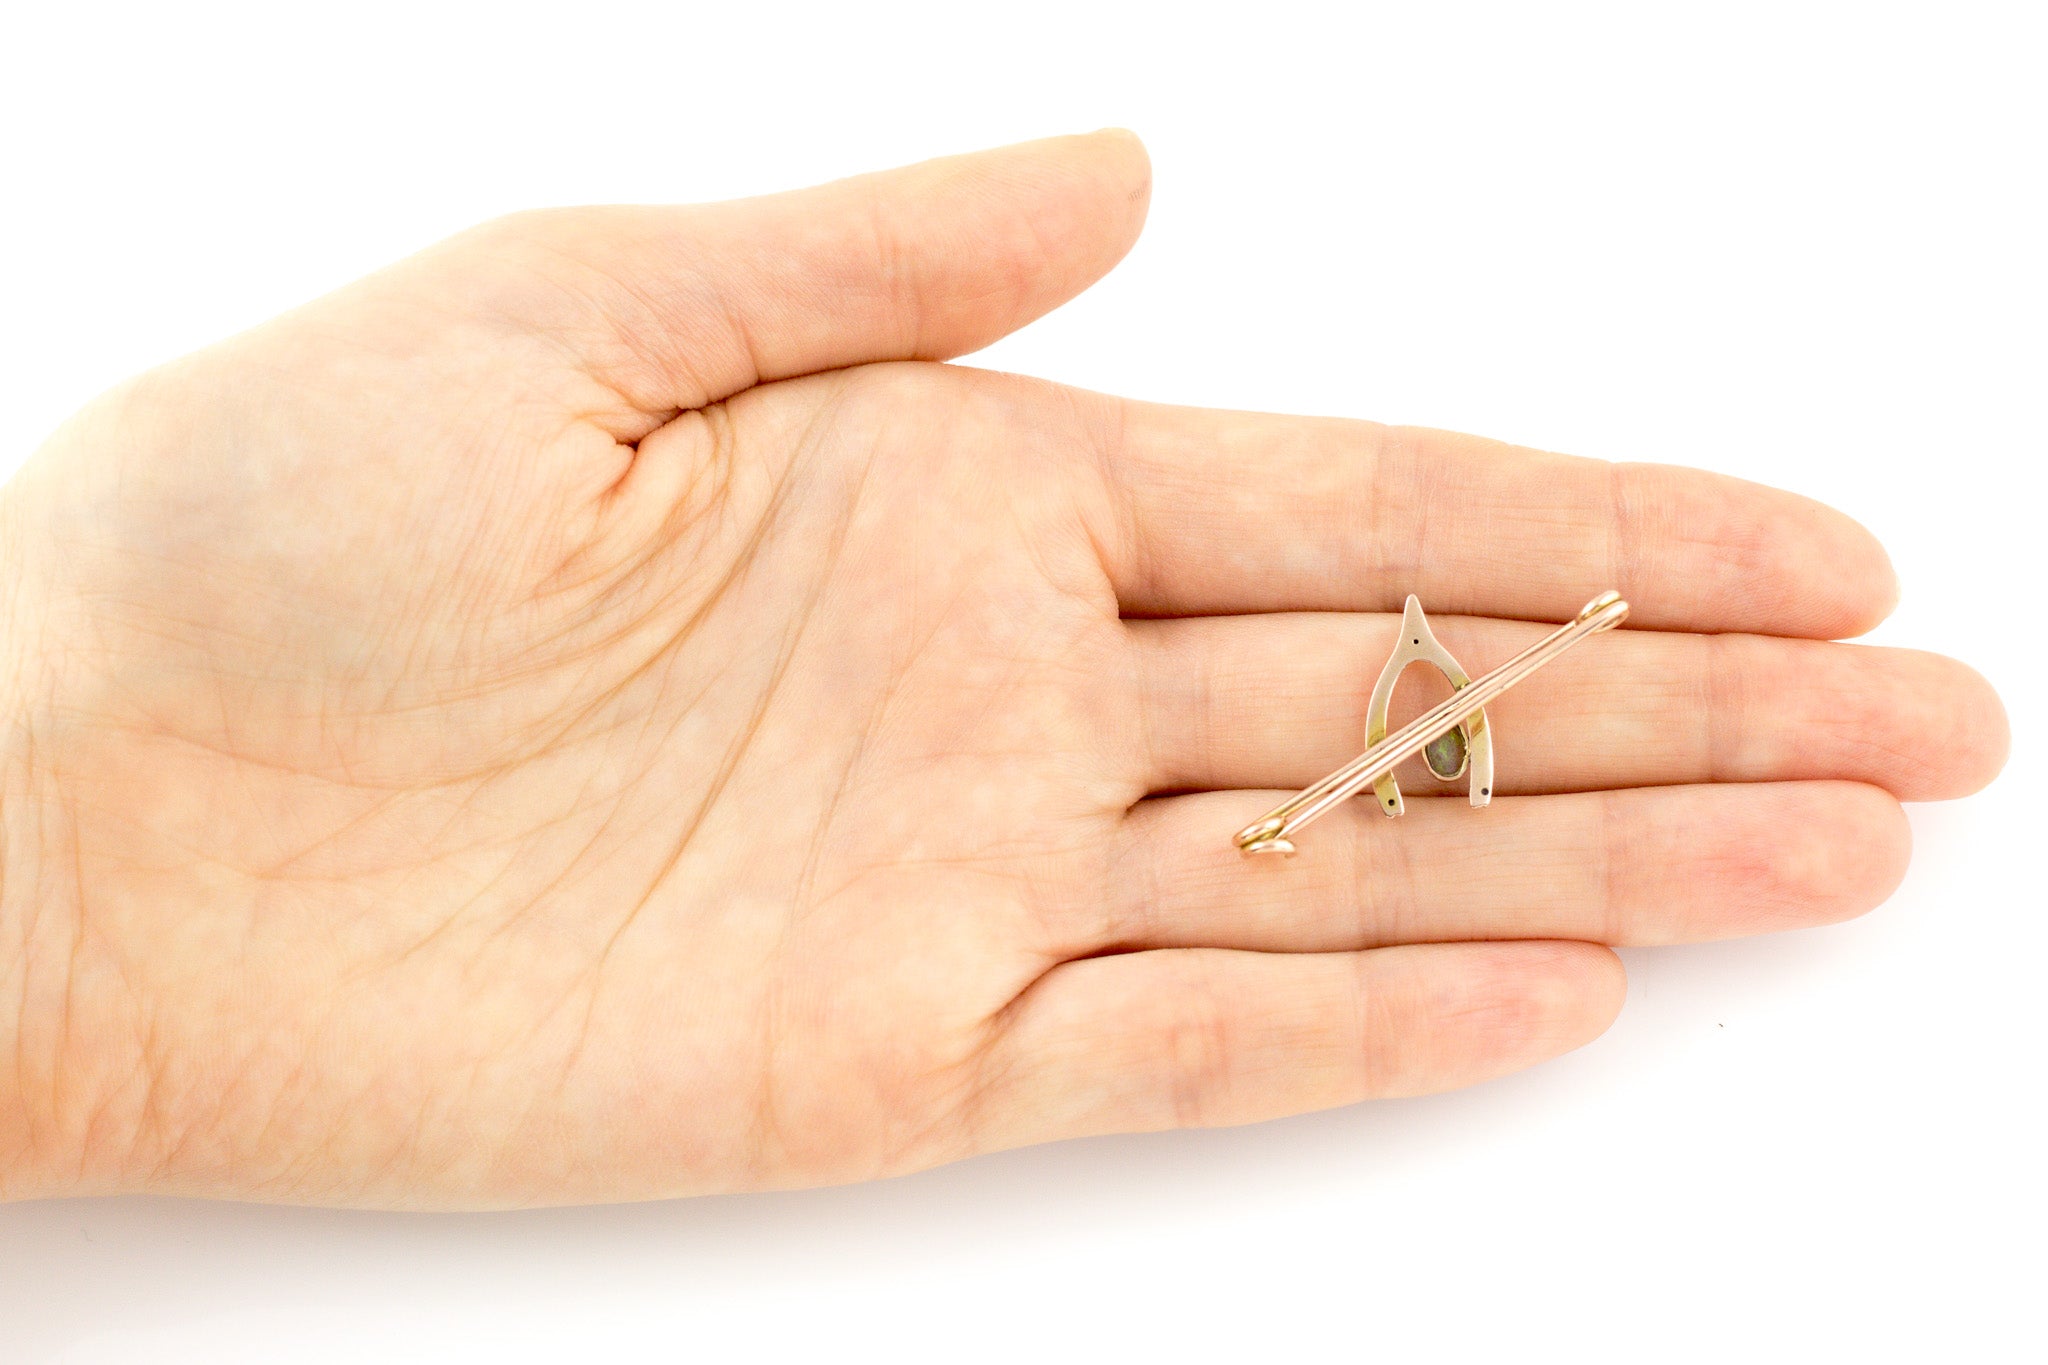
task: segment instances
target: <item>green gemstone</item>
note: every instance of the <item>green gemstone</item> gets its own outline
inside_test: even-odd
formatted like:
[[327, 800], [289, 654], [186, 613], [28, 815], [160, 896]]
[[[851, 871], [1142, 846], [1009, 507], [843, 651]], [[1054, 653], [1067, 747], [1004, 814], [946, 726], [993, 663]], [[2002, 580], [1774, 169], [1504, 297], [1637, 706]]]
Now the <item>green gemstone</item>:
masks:
[[1454, 779], [1462, 773], [1467, 759], [1467, 746], [1462, 727], [1455, 727], [1425, 746], [1423, 753], [1426, 762], [1433, 774], [1444, 780]]

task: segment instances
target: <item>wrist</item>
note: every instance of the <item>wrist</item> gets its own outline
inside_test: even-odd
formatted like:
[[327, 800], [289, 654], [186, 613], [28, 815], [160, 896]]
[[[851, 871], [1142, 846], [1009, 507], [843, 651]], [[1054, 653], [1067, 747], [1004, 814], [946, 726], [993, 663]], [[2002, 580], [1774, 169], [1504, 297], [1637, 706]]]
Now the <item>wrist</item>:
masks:
[[71, 1009], [83, 927], [65, 805], [52, 793], [53, 753], [49, 721], [55, 712], [32, 570], [21, 550], [16, 499], [0, 492], [0, 687], [0, 1201], [64, 1193], [75, 1186], [87, 1165], [78, 1118], [70, 1063], [75, 1047]]

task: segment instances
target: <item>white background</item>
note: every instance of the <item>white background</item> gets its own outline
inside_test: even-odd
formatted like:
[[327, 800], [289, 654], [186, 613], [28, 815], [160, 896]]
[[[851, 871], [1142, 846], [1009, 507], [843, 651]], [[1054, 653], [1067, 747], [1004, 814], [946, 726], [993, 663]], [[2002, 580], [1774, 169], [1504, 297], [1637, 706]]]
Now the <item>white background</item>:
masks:
[[76, 1361], [746, 1358], [1992, 1359], [2043, 1358], [2042, 849], [2042, 506], [2048, 53], [2039, 4], [1121, 6], [1114, 4], [560, 4], [10, 6], [0, 46], [0, 461], [17, 461], [77, 404], [124, 375], [254, 322], [482, 217], [542, 203], [725, 198], [1024, 137], [1123, 122], [1148, 137], [1157, 169], [1150, 229], [1101, 287], [977, 361], [1148, 398], [1428, 422], [1596, 456], [1693, 462], [1834, 501], [1889, 542], [1906, 592], [1880, 639], [1960, 653], [2000, 683], [2014, 709], [2014, 762], [1986, 795], [1913, 813], [1918, 859], [1892, 903], [1853, 925], [1708, 947], [1627, 953], [1633, 994], [1614, 1031], [1578, 1055], [1482, 1089], [1229, 1131], [1103, 1140], [998, 1156], [882, 1185], [789, 1195], [473, 1217], [377, 1215], [146, 1200], [0, 1207], [0, 1357]]

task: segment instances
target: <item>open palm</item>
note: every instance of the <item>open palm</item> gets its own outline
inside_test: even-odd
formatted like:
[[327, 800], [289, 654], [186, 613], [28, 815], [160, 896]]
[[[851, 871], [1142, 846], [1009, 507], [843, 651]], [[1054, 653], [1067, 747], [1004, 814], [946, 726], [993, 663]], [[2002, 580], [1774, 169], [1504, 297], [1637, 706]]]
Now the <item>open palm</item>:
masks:
[[[0, 1188], [19, 1194], [140, 1188], [338, 1203], [486, 1205], [640, 1197], [857, 1179], [1068, 1134], [1242, 1120], [1471, 1082], [1573, 1048], [1607, 1025], [1623, 992], [1611, 945], [1704, 938], [1839, 918], [1883, 899], [1907, 857], [1899, 801], [1962, 794], [1995, 773], [2006, 743], [1998, 702], [1970, 670], [1935, 656], [1824, 643], [1874, 624], [1894, 596], [1883, 551], [1848, 519], [1797, 497], [1690, 470], [1603, 464], [1371, 424], [1158, 408], [934, 362], [982, 346], [1082, 289], [1127, 250], [1143, 218], [1148, 171], [1132, 138], [1060, 139], [732, 206], [544, 212], [493, 223], [249, 334], [137, 380], [67, 425], [5, 494], [11, 724], [6, 782], [0, 1023]], [[1412, 590], [1471, 672], [1491, 667], [1609, 585], [1635, 603], [1634, 629], [1593, 642], [1495, 707], [1502, 797], [1488, 811], [1422, 798], [1397, 822], [1361, 802], [1318, 826], [1291, 862], [1241, 858], [1231, 832], [1361, 748], [1366, 697]]]

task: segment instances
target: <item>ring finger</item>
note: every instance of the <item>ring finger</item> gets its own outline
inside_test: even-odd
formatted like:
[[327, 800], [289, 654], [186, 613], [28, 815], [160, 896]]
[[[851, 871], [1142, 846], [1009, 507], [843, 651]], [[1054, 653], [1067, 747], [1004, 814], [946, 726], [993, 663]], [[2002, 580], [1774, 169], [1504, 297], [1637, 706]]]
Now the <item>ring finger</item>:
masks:
[[1123, 822], [1107, 872], [1106, 919], [1078, 927], [1068, 949], [1077, 953], [1202, 946], [1285, 952], [1344, 951], [1407, 943], [1495, 939], [1577, 939], [1621, 946], [1703, 940], [1834, 921], [1868, 910], [1884, 900], [1904, 873], [1910, 837], [1899, 803], [1876, 787], [1840, 781], [1688, 786], [1498, 800], [1483, 813], [1449, 797], [1414, 801], [1400, 820], [1385, 818], [1368, 802], [1347, 802], [1308, 833], [1296, 858], [1246, 858], [1232, 845], [1229, 833], [1262, 813], [1279, 792], [1212, 792], [1142, 801]]

